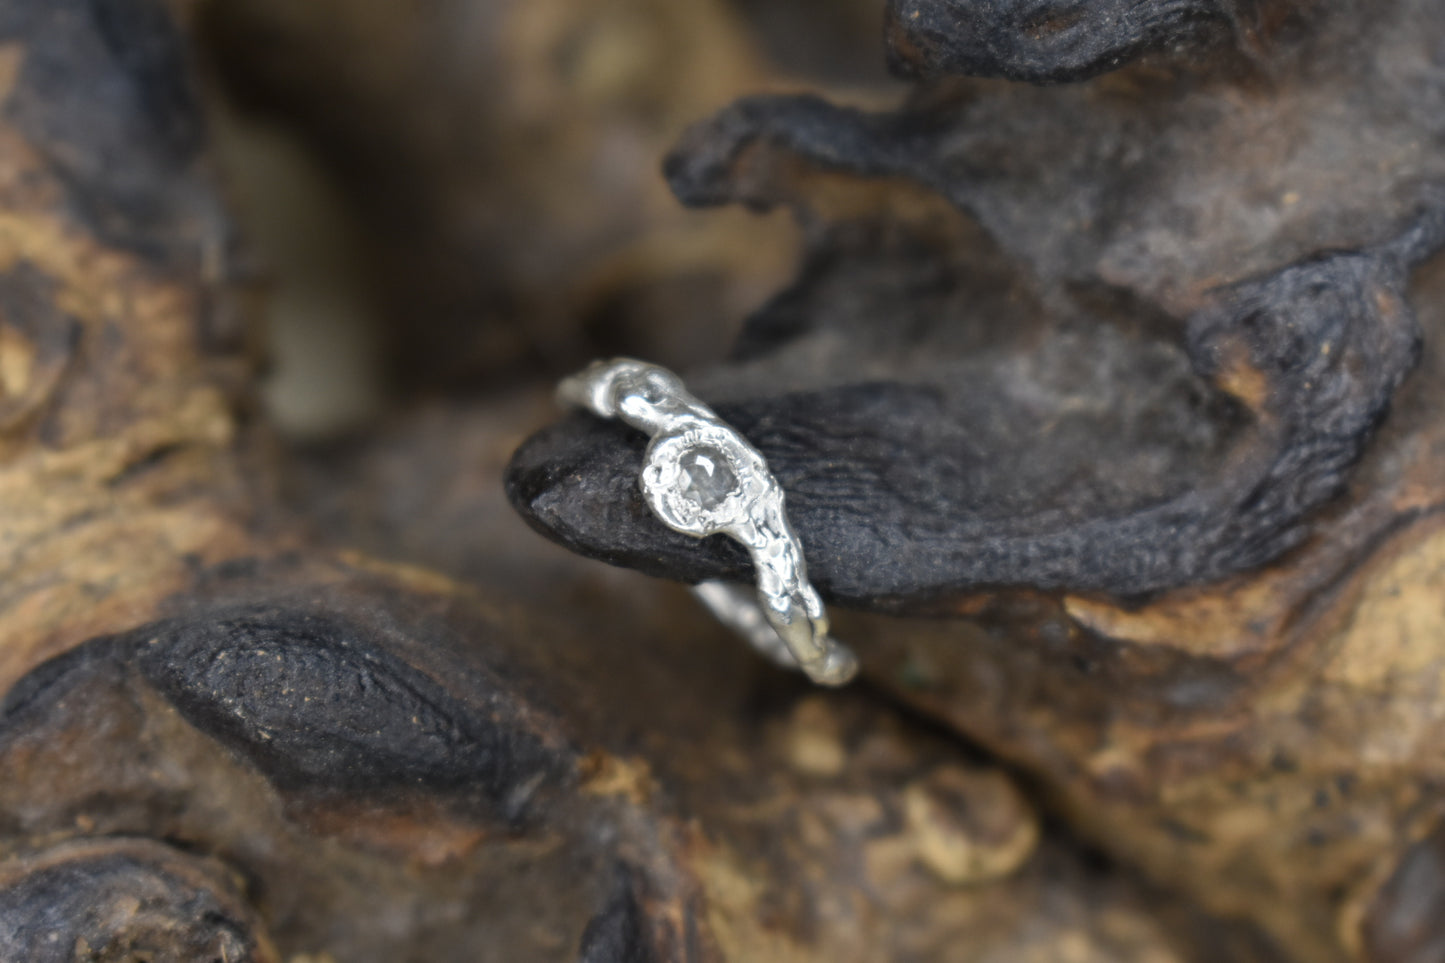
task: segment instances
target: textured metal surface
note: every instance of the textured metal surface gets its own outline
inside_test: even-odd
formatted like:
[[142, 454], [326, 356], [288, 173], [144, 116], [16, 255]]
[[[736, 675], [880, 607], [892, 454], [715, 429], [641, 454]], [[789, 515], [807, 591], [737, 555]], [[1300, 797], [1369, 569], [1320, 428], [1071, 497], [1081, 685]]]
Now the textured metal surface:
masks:
[[[599, 362], [560, 383], [559, 397], [603, 417], [617, 417], [651, 437], [639, 485], [654, 514], [672, 530], [697, 538], [724, 533], [749, 551], [757, 586], [756, 606], [782, 642], [794, 663], [819, 684], [842, 685], [857, 672], [856, 657], [828, 635], [828, 622], [821, 599], [808, 580], [803, 547], [788, 521], [783, 491], [755, 447], [686, 390], [677, 375], [658, 366], [628, 359]], [[739, 598], [713, 592], [700, 596], [731, 626], [744, 618], [733, 613]], [[776, 644], [762, 647], [764, 652], [776, 652]]]

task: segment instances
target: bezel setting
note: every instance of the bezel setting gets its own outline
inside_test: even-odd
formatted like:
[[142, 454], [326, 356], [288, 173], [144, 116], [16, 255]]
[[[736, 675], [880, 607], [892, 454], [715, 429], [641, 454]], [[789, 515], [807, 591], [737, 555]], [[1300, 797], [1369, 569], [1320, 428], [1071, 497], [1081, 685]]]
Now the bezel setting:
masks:
[[[747, 520], [750, 507], [768, 486], [760, 484], [758, 469], [739, 445], [731, 429], [700, 424], [677, 434], [660, 437], [649, 447], [640, 479], [641, 488], [652, 509], [666, 525], [686, 533], [701, 536], [722, 532]], [[705, 507], [688, 492], [682, 462], [685, 457], [701, 450], [722, 455], [728, 470], [736, 480], [732, 489], [715, 507]]]

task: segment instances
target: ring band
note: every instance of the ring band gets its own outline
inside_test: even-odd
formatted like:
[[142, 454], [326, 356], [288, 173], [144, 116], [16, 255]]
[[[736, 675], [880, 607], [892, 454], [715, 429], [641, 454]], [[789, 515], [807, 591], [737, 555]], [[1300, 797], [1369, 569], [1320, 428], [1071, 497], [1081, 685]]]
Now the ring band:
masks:
[[598, 362], [559, 383], [558, 398], [567, 404], [585, 408], [602, 417], [615, 417], [651, 435], [640, 479], [641, 491], [654, 514], [669, 528], [697, 538], [723, 533], [743, 544], [751, 554], [757, 577], [756, 604], [737, 588], [722, 582], [704, 582], [693, 590], [719, 619], [748, 638], [757, 648], [777, 661], [801, 668], [813, 681], [826, 685], [843, 685], [855, 675], [858, 663], [851, 651], [830, 637], [823, 603], [807, 578], [802, 546], [786, 517], [783, 491], [757, 450], [684, 387], [680, 378], [663, 366], [622, 358]]

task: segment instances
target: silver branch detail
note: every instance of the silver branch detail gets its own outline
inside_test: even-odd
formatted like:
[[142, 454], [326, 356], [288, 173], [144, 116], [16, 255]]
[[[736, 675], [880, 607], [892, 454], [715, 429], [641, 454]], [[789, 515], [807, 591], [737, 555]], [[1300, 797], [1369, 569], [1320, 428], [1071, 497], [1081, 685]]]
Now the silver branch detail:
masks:
[[661, 366], [623, 358], [597, 362], [560, 383], [557, 396], [565, 403], [587, 409], [602, 417], [616, 417], [651, 436], [640, 478], [641, 491], [654, 514], [671, 529], [697, 538], [724, 533], [749, 549], [757, 579], [755, 603], [741, 588], [720, 582], [703, 582], [693, 590], [721, 621], [746, 637], [757, 649], [782, 664], [796, 666], [821, 685], [842, 685], [855, 675], [858, 663], [852, 652], [830, 637], [823, 603], [807, 577], [802, 545], [786, 517], [783, 492], [762, 455], [700, 400], [689, 393], [678, 376]]

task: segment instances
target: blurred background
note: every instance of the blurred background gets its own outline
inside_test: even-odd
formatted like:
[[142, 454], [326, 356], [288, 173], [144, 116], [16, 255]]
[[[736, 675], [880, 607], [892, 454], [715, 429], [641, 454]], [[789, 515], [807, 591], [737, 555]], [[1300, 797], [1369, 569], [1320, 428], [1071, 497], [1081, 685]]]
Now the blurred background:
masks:
[[223, 172], [253, 256], [252, 273], [265, 290], [269, 327], [264, 402], [287, 437], [309, 444], [345, 439], [397, 409], [437, 398], [490, 397], [547, 381], [601, 355], [636, 354], [682, 369], [725, 354], [742, 317], [789, 281], [796, 267], [799, 232], [785, 213], [682, 209], [659, 174], [662, 156], [685, 128], [746, 93], [808, 89], [860, 104], [893, 102], [901, 90], [883, 71], [882, 0], [398, 0], [386, 2], [239, 0], [200, 7], [210, 75], [223, 103], [217, 134]]

